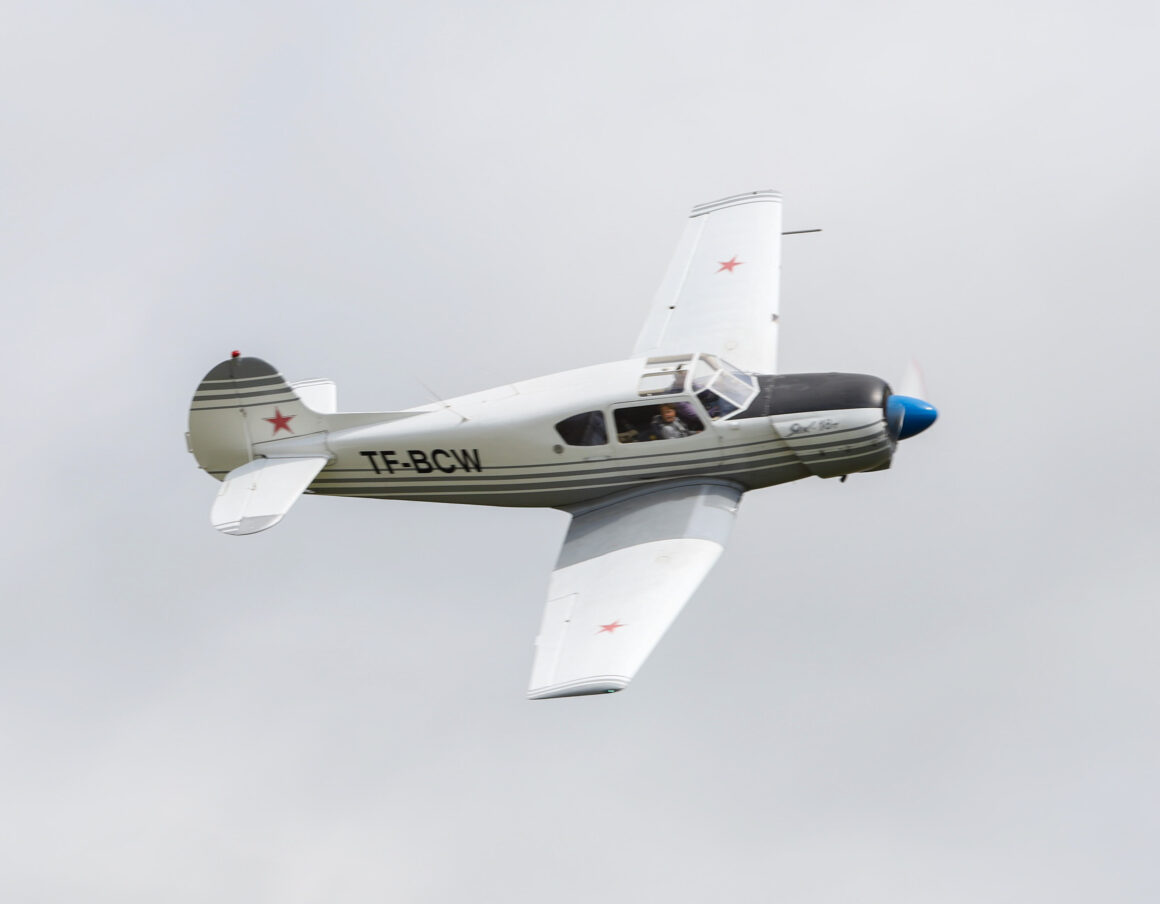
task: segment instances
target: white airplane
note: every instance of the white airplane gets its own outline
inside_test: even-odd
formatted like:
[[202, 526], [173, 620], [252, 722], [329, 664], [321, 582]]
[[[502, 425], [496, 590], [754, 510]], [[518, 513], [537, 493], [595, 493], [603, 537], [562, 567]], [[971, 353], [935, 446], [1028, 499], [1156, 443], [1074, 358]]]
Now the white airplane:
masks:
[[290, 384], [266, 361], [234, 354], [207, 373], [192, 399], [187, 442], [199, 465], [223, 483], [210, 513], [214, 528], [231, 535], [254, 534], [279, 522], [302, 493], [560, 509], [573, 516], [549, 585], [527, 696], [534, 699], [616, 692], [625, 688], [723, 551], [743, 492], [812, 476], [830, 478], [889, 468], [898, 443], [933, 424], [938, 412], [921, 398], [896, 394], [878, 377], [846, 373], [776, 374], [776, 352], [782, 204], [778, 192], [760, 191], [695, 206], [635, 346], [626, 360], [559, 373], [403, 411], [339, 414], [335, 384], [323, 379]]

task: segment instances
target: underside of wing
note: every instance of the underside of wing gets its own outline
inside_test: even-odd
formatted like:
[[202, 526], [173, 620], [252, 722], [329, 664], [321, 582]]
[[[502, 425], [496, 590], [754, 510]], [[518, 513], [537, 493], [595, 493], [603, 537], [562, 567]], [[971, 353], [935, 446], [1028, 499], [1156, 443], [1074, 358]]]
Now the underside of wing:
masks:
[[537, 642], [529, 698], [536, 699], [613, 692], [625, 688], [723, 551], [734, 520], [742, 490], [732, 483], [716, 481], [664, 486], [613, 496], [573, 511], [573, 519], [551, 579], [549, 596]]
[[775, 191], [760, 191], [695, 206], [634, 349], [634, 355], [656, 356], [694, 352], [711, 352], [744, 370], [768, 374], [776, 372], [781, 221], [781, 195]]

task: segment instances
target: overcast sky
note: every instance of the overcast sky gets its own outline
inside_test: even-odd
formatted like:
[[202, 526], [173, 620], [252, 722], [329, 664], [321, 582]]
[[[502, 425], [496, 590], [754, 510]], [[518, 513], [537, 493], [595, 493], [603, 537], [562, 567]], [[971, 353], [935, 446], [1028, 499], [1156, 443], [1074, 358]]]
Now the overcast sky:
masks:
[[[7, 372], [0, 650], [0, 882], [6, 900], [25, 902], [702, 902], [1149, 902], [1160, 898], [1160, 759], [1156, 383], [1160, 18], [1155, 2], [589, 3], [7, 3], [0, 15], [0, 353]], [[627, 356], [692, 204], [763, 187], [784, 192], [786, 227], [826, 230], [785, 240], [782, 290], [782, 368], [900, 375], [912, 355], [923, 363], [938, 426], [901, 447], [892, 470], [838, 482], [812, 479], [746, 496], [728, 551], [628, 691], [614, 696], [528, 703], [524, 696], [547, 580], [567, 519], [560, 513], [307, 497], [273, 532], [224, 538], [207, 523], [216, 485], [184, 450], [185, 413], [198, 380], [233, 348], [269, 360], [290, 378], [333, 377], [344, 409], [391, 410], [508, 381]]]

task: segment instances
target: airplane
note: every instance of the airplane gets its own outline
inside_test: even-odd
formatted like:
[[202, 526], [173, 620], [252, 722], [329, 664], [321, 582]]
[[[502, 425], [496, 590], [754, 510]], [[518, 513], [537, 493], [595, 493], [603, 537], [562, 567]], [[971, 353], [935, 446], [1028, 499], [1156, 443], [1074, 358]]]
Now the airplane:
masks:
[[917, 395], [897, 394], [879, 377], [849, 373], [777, 373], [782, 195], [765, 189], [698, 205], [693, 210], [629, 358], [545, 376], [400, 411], [362, 413], [338, 412], [336, 385], [328, 380], [287, 381], [266, 361], [234, 353], [207, 373], [193, 396], [186, 444], [200, 467], [223, 483], [210, 511], [213, 527], [228, 535], [249, 535], [277, 525], [302, 493], [499, 506], [556, 508], [572, 515], [549, 585], [527, 697], [539, 699], [613, 693], [626, 687], [722, 553], [743, 493], [812, 476], [826, 479], [889, 469], [899, 442], [926, 430], [937, 418], [937, 410]]

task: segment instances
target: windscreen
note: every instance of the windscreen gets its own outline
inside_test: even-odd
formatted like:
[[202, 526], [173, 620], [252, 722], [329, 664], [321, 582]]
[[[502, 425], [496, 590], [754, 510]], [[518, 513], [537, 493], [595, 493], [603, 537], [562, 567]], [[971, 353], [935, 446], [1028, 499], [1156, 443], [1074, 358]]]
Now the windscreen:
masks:
[[693, 389], [713, 420], [725, 418], [745, 408], [756, 394], [757, 388], [756, 380], [750, 375], [710, 355], [702, 355], [698, 360], [694, 370]]

